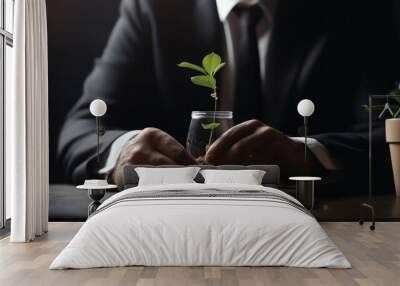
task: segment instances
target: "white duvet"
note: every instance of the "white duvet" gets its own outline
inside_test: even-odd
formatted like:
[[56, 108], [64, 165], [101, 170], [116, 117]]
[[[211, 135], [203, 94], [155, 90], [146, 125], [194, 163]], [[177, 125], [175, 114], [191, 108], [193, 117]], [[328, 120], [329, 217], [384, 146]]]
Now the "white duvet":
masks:
[[254, 198], [237, 198], [231, 197], [221, 198], [205, 197], [167, 198], [155, 198], [138, 200], [114, 202], [123, 196], [135, 192], [179, 190], [193, 190], [215, 189], [221, 191], [259, 190], [284, 197], [294, 202], [298, 202], [288, 195], [276, 189], [259, 186], [222, 184], [195, 184], [188, 184], [136, 187], [117, 194], [105, 201], [100, 207], [100, 212], [89, 218], [72, 240], [51, 264], [50, 269], [108, 267], [135, 265], [156, 266], [281, 266], [349, 268], [351, 265], [313, 217], [295, 207], [284, 203]]

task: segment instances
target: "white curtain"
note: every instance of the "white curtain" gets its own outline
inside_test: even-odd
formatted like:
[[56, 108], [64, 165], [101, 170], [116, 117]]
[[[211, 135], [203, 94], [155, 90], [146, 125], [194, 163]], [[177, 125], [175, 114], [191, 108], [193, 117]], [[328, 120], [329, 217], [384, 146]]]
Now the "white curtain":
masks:
[[48, 113], [48, 74], [47, 51], [47, 25], [45, 0], [15, 0], [14, 47], [13, 93], [6, 100], [6, 187], [11, 189], [11, 234], [10, 241], [15, 242], [26, 242], [30, 241], [46, 232], [48, 228]]

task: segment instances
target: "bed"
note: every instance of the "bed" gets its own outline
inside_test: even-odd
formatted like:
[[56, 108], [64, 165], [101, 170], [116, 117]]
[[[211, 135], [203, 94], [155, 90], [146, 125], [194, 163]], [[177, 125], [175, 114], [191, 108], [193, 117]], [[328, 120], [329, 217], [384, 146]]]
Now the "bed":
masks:
[[[127, 189], [107, 199], [85, 223], [72, 240], [50, 265], [50, 269], [109, 267], [140, 265], [149, 266], [276, 266], [350, 268], [350, 264], [343, 254], [330, 239], [312, 215], [295, 198], [275, 188], [279, 183], [279, 168], [275, 166], [219, 166], [220, 169], [262, 169], [266, 172], [262, 180], [262, 185], [203, 183], [199, 174], [194, 183], [138, 186], [138, 176], [135, 171], [137, 166], [128, 166], [125, 170], [124, 182]], [[202, 169], [212, 169], [218, 167], [202, 165]]]

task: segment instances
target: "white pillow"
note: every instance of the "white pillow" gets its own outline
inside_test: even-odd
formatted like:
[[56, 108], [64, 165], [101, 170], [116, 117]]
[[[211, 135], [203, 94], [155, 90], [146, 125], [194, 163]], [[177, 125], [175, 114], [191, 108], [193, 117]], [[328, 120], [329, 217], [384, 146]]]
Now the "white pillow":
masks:
[[176, 184], [195, 183], [194, 179], [198, 173], [200, 169], [199, 167], [192, 167], [170, 168], [166, 167], [162, 168], [156, 168], [136, 167], [135, 170], [139, 177], [138, 186], [158, 185], [171, 184]]
[[209, 170], [203, 170], [200, 172], [204, 178], [206, 184], [211, 183], [243, 184], [254, 185], [262, 185], [262, 180], [266, 172], [261, 170], [217, 170], [211, 169]]

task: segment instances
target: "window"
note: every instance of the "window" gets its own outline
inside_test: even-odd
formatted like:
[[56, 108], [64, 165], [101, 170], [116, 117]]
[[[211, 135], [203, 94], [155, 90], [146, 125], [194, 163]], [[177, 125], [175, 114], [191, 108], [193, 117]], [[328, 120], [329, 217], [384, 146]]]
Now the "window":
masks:
[[4, 187], [4, 112], [4, 102], [6, 94], [10, 93], [12, 88], [11, 83], [12, 55], [13, 40], [14, 4], [14, 0], [0, 0], [0, 228], [4, 228], [6, 220], [10, 217], [10, 194], [7, 193]]

